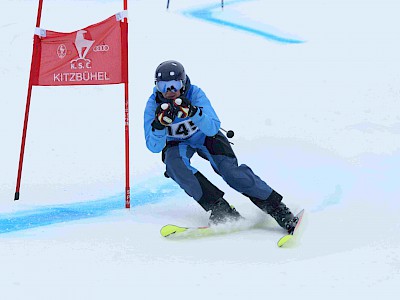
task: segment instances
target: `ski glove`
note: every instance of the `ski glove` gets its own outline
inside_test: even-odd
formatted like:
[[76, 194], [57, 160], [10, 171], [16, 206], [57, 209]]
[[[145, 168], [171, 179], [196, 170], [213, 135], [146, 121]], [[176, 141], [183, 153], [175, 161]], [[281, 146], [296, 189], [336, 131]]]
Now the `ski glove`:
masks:
[[174, 107], [169, 103], [161, 103], [157, 108], [155, 114], [155, 118], [152, 123], [151, 125], [154, 129], [161, 130], [165, 128], [165, 126], [170, 125], [174, 120], [176, 116], [176, 108]]
[[198, 109], [199, 108], [191, 104], [191, 101], [184, 97], [181, 97], [174, 100], [174, 105], [177, 109], [177, 117], [182, 118], [190, 117], [194, 116]]

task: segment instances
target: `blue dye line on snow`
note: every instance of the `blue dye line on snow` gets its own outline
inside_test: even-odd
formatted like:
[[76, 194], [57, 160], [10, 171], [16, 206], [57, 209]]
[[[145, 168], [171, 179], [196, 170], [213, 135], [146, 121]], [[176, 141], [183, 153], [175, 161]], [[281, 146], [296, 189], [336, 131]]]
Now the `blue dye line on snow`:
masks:
[[[197, 18], [205, 21], [224, 26], [227, 26], [237, 30], [241, 30], [247, 32], [258, 35], [262, 37], [282, 43], [293, 44], [304, 43], [304, 41], [285, 37], [274, 34], [270, 32], [259, 29], [254, 28], [225, 20], [219, 19], [213, 15], [212, 11], [220, 7], [220, 4], [214, 5], [199, 9], [194, 9], [188, 10], [183, 12], [184, 15], [191, 17]], [[238, 1], [233, 1], [225, 4], [225, 6], [235, 4], [240, 2], [249, 1], [247, 0], [236, 0]]]
[[[125, 195], [122, 194], [99, 200], [69, 204], [45, 206], [34, 209], [4, 214], [0, 214], [0, 234], [7, 233], [39, 227], [49, 225], [103, 216], [112, 211], [121, 210], [125, 209]], [[178, 187], [170, 182], [165, 183], [165, 184], [158, 186], [156, 191], [146, 189], [136, 192], [133, 188], [131, 207], [160, 202], [164, 197], [172, 195], [178, 191]]]

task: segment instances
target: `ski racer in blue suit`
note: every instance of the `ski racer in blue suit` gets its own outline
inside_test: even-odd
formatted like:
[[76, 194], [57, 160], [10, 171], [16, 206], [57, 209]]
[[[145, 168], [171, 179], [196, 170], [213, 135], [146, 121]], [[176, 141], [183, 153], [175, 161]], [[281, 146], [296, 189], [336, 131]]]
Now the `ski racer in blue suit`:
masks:
[[192, 84], [183, 67], [179, 62], [170, 60], [162, 63], [157, 67], [155, 74], [155, 86], [146, 106], [144, 116], [144, 128], [147, 148], [154, 153], [162, 152], [162, 159], [166, 166], [165, 175], [173, 179], [188, 195], [192, 197], [207, 211], [211, 211], [210, 224], [217, 224], [242, 218], [240, 214], [223, 198], [224, 193], [209, 181], [205, 176], [192, 166], [190, 160], [195, 153], [209, 161], [214, 171], [222, 177], [230, 187], [248, 197], [259, 208], [273, 217], [281, 227], [290, 230], [293, 223], [294, 216], [282, 201], [282, 196], [261, 179], [245, 164], [238, 165], [237, 159], [226, 137], [220, 130], [220, 121], [209, 100], [202, 89]]

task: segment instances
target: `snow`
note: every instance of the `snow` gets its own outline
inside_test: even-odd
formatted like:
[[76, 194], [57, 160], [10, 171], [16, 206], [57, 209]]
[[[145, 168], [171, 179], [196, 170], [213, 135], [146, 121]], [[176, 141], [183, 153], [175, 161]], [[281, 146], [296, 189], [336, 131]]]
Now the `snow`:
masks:
[[[132, 209], [124, 210], [124, 111], [122, 86], [34, 87], [30, 115], [20, 200], [13, 202], [37, 7], [37, 0], [5, 0], [0, 3], [0, 29], [2, 40], [0, 51], [0, 83], [1, 87], [0, 134], [2, 143], [0, 161], [0, 299], [7, 299], [233, 299], [283, 298], [318, 299], [372, 299], [395, 296], [399, 291], [400, 270], [399, 197], [398, 177], [400, 166], [400, 117], [399, 113], [400, 79], [398, 2], [393, 0], [335, 1], [317, 0], [225, 1], [224, 11], [218, 7], [219, 1], [203, 0], [172, 1], [167, 12], [166, 1], [129, 1], [129, 24]], [[285, 249], [275, 247], [282, 230], [243, 196], [229, 188], [211, 169], [207, 163], [197, 158], [192, 161], [213, 182], [226, 192], [226, 197], [249, 222], [246, 227], [264, 220], [266, 226], [208, 238], [172, 241], [161, 238], [159, 228], [169, 223], [200, 227], [208, 222], [208, 215], [170, 180], [162, 177], [164, 167], [159, 156], [146, 150], [142, 127], [144, 106], [153, 86], [153, 71], [161, 61], [175, 59], [183, 63], [193, 83], [202, 87], [211, 100], [226, 130], [235, 130], [234, 147], [240, 163], [246, 163], [284, 197], [284, 202], [295, 212], [305, 207], [304, 225], [297, 241]], [[70, 32], [102, 20], [122, 10], [122, 1], [44, 0], [41, 28]], [[298, 43], [279, 41], [268, 34], [302, 41]]]

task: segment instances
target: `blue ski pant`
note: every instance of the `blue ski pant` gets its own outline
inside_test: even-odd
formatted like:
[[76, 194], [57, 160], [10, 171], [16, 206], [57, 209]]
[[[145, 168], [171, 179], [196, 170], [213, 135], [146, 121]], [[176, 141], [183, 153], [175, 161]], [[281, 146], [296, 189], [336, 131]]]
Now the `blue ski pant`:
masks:
[[206, 137], [203, 145], [192, 145], [185, 141], [177, 142], [168, 142], [163, 151], [163, 160], [166, 165], [166, 173], [170, 177], [190, 196], [194, 198], [206, 211], [210, 210], [215, 202], [225, 194], [216, 187], [196, 169], [192, 166], [190, 160], [196, 152], [201, 157], [209, 161], [215, 172], [220, 175], [229, 186], [253, 200], [262, 201], [267, 200], [273, 191], [271, 187], [257, 176], [248, 166], [244, 164], [238, 165], [237, 159], [227, 138], [220, 132], [212, 137]]

